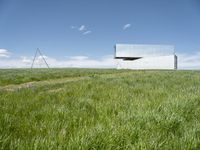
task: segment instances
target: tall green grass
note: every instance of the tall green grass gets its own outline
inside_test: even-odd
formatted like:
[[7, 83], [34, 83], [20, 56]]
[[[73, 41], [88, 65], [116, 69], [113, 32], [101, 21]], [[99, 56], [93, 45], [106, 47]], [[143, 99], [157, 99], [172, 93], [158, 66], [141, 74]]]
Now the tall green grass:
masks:
[[[1, 149], [200, 149], [200, 72], [184, 71], [130, 71], [126, 70], [124, 74], [120, 74], [115, 70], [106, 70], [110, 73], [102, 76], [100, 69], [96, 75], [89, 73], [85, 70], [90, 78], [86, 80], [64, 83], [54, 83], [37, 87], [23, 88], [19, 90], [10, 91], [0, 90], [0, 145]], [[67, 71], [62, 70], [64, 75], [60, 74], [59, 77], [67, 76]], [[40, 77], [41, 70], [37, 70]], [[9, 70], [10, 74], [13, 71]]]

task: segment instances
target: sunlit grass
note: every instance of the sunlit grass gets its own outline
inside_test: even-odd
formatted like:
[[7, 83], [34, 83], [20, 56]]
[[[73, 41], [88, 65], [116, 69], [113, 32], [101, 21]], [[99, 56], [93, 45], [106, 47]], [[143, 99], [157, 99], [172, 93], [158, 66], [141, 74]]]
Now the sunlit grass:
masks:
[[[184, 71], [133, 71], [125, 70], [121, 71], [113, 70], [82, 70], [74, 69], [70, 70], [66, 69], [53, 69], [51, 70], [38, 70], [34, 72], [14, 70], [18, 77], [29, 76], [27, 80], [20, 79], [20, 83], [31, 82], [30, 77], [36, 75], [41, 80], [48, 79], [42, 76], [49, 73], [49, 78], [58, 80], [59, 79], [76, 76], [88, 76], [87, 80], [79, 80], [72, 82], [51, 82], [51, 84], [42, 84], [36, 87], [22, 88], [18, 90], [9, 91], [1, 89], [0, 94], [0, 145], [1, 149], [200, 149], [200, 72]], [[1, 70], [1, 81], [6, 81], [9, 77], [6, 75], [12, 75], [12, 70]], [[11, 84], [17, 84], [16, 80], [7, 82], [1, 82], [3, 86]]]

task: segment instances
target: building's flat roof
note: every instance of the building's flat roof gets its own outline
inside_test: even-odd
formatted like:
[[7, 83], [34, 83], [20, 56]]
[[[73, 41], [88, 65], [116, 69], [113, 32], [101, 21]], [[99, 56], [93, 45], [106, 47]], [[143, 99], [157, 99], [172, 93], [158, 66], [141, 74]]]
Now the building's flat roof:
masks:
[[175, 49], [173, 45], [157, 45], [135, 44], [116, 44], [116, 48], [115, 55], [116, 58], [125, 58], [138, 57], [155, 56], [161, 56], [174, 55], [175, 51]]

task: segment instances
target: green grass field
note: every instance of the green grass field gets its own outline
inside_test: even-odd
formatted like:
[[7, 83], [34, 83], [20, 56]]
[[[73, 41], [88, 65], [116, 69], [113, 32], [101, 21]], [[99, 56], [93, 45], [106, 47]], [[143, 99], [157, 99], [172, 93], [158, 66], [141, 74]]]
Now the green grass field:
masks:
[[11, 70], [0, 70], [0, 149], [93, 149], [200, 149], [200, 71], [145, 71], [86, 69], [25, 69]]

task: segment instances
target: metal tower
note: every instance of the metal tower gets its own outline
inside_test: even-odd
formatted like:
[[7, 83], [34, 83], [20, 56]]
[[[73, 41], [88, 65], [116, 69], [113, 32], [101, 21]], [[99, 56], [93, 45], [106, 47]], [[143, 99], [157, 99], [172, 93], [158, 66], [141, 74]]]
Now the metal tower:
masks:
[[48, 69], [49, 68], [50, 68], [43, 55], [39, 48], [36, 49], [38, 50], [36, 50], [34, 58], [32, 63], [31, 68], [33, 68], [34, 63], [38, 54], [39, 54], [45, 63]]

